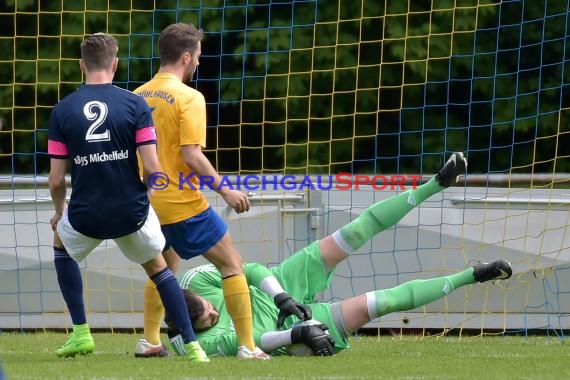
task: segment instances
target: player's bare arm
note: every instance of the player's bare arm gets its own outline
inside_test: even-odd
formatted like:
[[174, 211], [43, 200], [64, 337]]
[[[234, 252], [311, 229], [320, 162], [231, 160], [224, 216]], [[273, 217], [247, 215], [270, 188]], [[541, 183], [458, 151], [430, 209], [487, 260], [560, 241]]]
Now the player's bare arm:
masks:
[[139, 145], [138, 150], [141, 158], [143, 169], [143, 180], [148, 189], [148, 179], [151, 174], [161, 171], [161, 166], [158, 157], [155, 144], [147, 144], [143, 145]]
[[184, 162], [195, 171], [198, 176], [208, 176], [214, 179], [212, 186], [218, 194], [222, 196], [225, 202], [229, 205], [238, 213], [249, 211], [251, 205], [247, 195], [239, 191], [223, 186], [218, 189], [219, 185], [221, 182], [221, 178], [208, 159], [203, 153], [201, 145], [195, 144], [181, 146], [181, 152]]
[[51, 196], [53, 200], [55, 208], [55, 213], [50, 220], [50, 223], [53, 231], [54, 231], [66, 207], [66, 187], [65, 176], [67, 168], [67, 159], [59, 159], [51, 158], [50, 162], [49, 187]]

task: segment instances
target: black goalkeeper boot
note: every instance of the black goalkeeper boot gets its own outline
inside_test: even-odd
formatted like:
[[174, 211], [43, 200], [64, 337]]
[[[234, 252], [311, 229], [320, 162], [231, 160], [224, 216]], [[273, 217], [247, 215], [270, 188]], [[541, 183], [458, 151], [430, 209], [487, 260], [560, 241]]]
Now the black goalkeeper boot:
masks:
[[512, 276], [512, 269], [511, 265], [508, 261], [504, 260], [498, 260], [491, 263], [481, 263], [474, 266], [474, 279], [479, 282], [484, 282], [492, 280], [498, 280], [507, 279]]
[[467, 160], [461, 152], [454, 152], [449, 158], [442, 168], [439, 171], [436, 175], [436, 179], [441, 186], [448, 187], [456, 183], [459, 175], [464, 174], [467, 168]]

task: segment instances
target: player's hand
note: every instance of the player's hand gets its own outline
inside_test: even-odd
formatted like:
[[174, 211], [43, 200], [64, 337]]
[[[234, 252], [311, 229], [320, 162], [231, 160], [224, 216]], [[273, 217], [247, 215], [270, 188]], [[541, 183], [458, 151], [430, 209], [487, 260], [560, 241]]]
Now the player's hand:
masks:
[[282, 327], [286, 318], [291, 315], [295, 315], [302, 320], [310, 320], [312, 317], [312, 312], [309, 306], [302, 304], [298, 303], [290, 297], [290, 295], [285, 292], [275, 295], [274, 300], [275, 304], [280, 310], [277, 321], [277, 327]]
[[50, 224], [53, 232], [54, 231], [55, 233], [57, 225], [61, 219], [62, 215], [57, 213], [56, 213], [51, 217], [50, 222]]
[[249, 211], [251, 204], [249, 199], [247, 195], [239, 191], [235, 190], [229, 190], [221, 194], [224, 200], [228, 205], [234, 209], [237, 214]]
[[306, 325], [293, 327], [291, 333], [291, 339], [292, 343], [303, 343], [310, 347], [313, 353], [318, 356], [332, 356], [334, 353], [334, 339], [327, 333], [328, 327], [326, 324], [317, 324], [313, 325]]

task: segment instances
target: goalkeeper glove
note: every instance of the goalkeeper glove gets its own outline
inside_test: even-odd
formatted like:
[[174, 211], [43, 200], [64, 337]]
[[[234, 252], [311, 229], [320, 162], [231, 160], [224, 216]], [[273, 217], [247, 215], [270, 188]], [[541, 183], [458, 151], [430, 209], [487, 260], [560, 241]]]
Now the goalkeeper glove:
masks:
[[326, 324], [317, 324], [313, 325], [294, 326], [291, 331], [291, 340], [293, 344], [298, 343], [305, 343], [312, 351], [314, 355], [321, 356], [332, 356], [334, 353], [334, 339], [327, 333], [328, 327]]
[[280, 311], [278, 315], [277, 323], [277, 327], [282, 327], [286, 318], [291, 315], [295, 315], [302, 320], [310, 320], [312, 317], [312, 312], [309, 306], [302, 304], [298, 303], [290, 297], [289, 293], [284, 292], [277, 294], [274, 298], [275, 305], [279, 308]]

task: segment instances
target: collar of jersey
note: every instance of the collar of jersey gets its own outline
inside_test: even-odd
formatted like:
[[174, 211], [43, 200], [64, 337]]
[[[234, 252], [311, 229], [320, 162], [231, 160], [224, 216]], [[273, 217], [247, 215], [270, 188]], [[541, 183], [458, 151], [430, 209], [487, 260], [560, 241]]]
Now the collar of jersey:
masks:
[[178, 79], [178, 78], [175, 74], [167, 72], [162, 72], [155, 74], [155, 78], [160, 79]]

